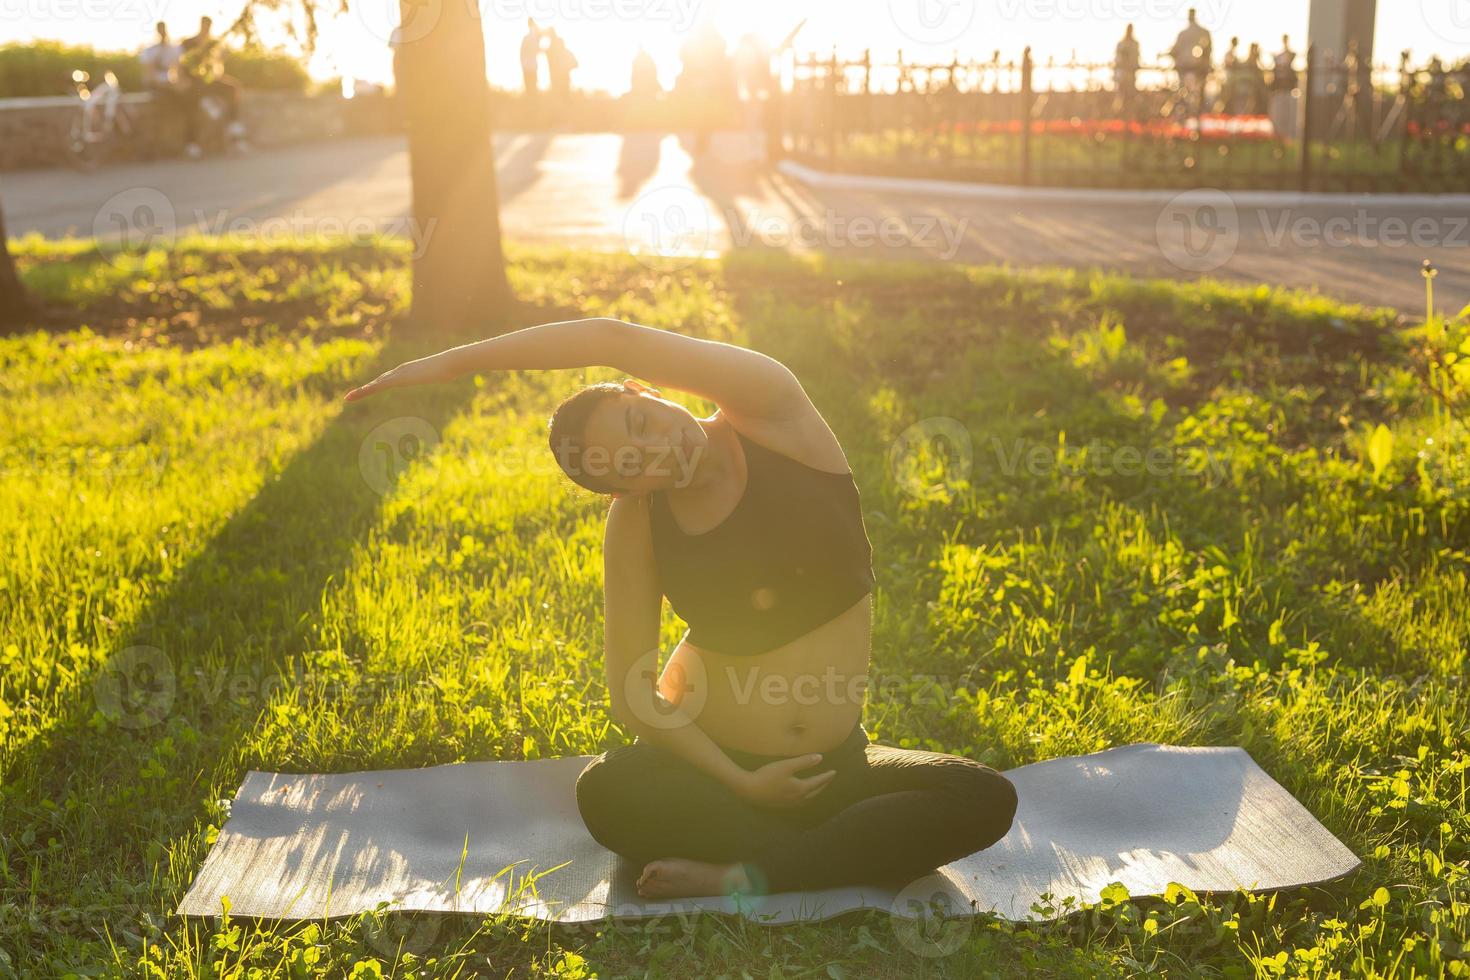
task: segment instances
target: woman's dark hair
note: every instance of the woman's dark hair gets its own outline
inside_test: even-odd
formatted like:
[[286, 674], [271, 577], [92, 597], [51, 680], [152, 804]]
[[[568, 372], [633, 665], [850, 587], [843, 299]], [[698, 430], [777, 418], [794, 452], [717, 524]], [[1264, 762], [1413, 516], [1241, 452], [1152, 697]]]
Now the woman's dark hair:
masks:
[[582, 462], [585, 446], [585, 433], [587, 424], [594, 410], [606, 399], [636, 391], [626, 379], [620, 382], [610, 381], [587, 385], [560, 403], [553, 413], [548, 423], [550, 448], [559, 465], [569, 478], [584, 488], [599, 494], [612, 494], [621, 488], [608, 485], [605, 476], [586, 472]]

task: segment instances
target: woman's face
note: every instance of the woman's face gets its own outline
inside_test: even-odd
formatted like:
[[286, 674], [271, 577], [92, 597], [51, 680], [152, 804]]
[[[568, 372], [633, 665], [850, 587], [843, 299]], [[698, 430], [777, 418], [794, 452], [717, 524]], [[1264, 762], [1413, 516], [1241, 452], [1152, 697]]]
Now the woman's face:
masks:
[[604, 398], [589, 418], [585, 435], [585, 453], [581, 462], [586, 471], [627, 492], [641, 492], [687, 485], [709, 439], [696, 418], [683, 406], [645, 392], [629, 392]]

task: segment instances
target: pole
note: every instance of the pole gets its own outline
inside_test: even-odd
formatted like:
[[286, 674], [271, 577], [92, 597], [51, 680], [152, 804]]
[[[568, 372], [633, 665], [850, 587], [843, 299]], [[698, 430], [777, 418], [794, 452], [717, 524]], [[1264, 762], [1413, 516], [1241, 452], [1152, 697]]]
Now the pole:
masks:
[[827, 160], [829, 171], [836, 171], [838, 128], [838, 76], [839, 68], [836, 49], [834, 45], [829, 62], [829, 86]]
[[1304, 92], [1303, 121], [1301, 139], [1301, 165], [1299, 183], [1299, 190], [1305, 193], [1310, 190], [1311, 183], [1312, 143], [1314, 123], [1315, 81], [1315, 45], [1309, 44], [1307, 49], [1304, 76]]
[[1032, 73], [1033, 65], [1031, 49], [1028, 45], [1024, 50], [1021, 69], [1021, 169], [1020, 181], [1022, 185], [1030, 185], [1032, 176], [1031, 163], [1032, 116], [1033, 110], [1032, 87]]

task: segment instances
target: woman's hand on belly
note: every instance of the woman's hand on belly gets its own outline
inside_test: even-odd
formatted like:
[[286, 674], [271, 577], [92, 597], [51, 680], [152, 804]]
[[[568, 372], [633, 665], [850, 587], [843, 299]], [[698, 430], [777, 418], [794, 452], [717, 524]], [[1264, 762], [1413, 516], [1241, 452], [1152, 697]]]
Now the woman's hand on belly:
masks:
[[796, 773], [820, 763], [820, 756], [814, 752], [774, 761], [751, 771], [737, 786], [738, 791], [745, 800], [762, 805], [776, 807], [800, 807], [827, 787], [836, 774], [836, 770], [830, 769], [808, 777], [797, 777]]

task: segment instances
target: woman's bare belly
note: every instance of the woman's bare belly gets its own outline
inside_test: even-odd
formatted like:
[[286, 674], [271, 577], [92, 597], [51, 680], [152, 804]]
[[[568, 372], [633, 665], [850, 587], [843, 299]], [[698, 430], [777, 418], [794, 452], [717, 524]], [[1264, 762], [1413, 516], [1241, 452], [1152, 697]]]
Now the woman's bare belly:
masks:
[[791, 756], [830, 749], [841, 743], [861, 718], [871, 652], [871, 592], [837, 617], [787, 644], [757, 656], [732, 656], [704, 650], [682, 639], [660, 675], [659, 692], [667, 701], [679, 704], [714, 742], [724, 747], [765, 755]]

